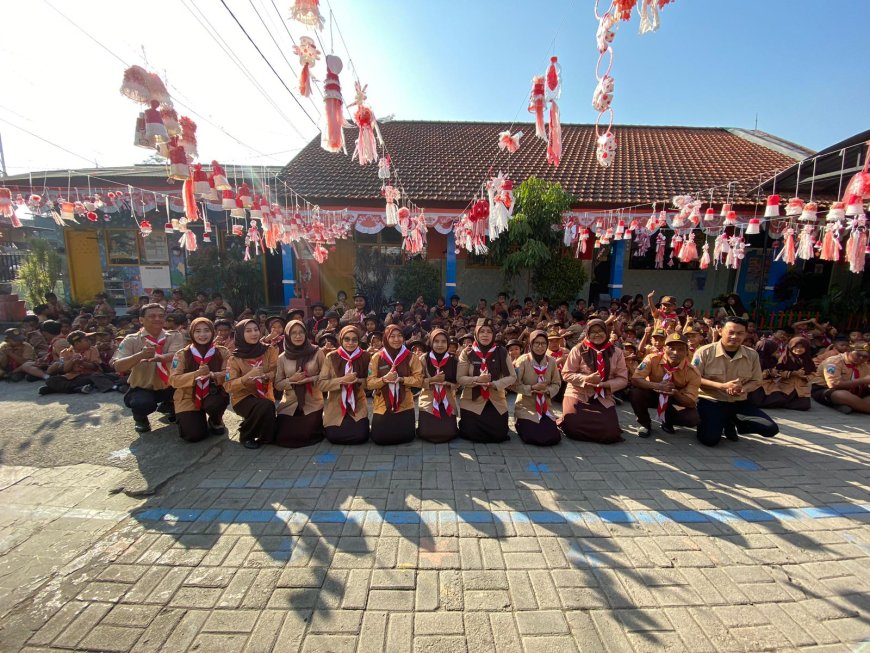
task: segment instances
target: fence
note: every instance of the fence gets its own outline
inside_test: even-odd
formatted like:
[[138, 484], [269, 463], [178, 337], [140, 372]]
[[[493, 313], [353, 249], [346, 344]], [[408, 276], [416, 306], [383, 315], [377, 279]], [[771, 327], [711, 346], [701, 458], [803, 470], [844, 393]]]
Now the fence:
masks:
[[25, 252], [19, 252], [15, 253], [4, 253], [0, 254], [0, 283], [10, 283], [16, 279], [17, 272], [21, 264], [29, 255]]
[[[799, 322], [812, 319], [820, 319], [820, 313], [811, 311], [793, 311], [766, 312], [754, 311], [751, 318], [755, 323], [757, 330], [773, 330]], [[863, 328], [870, 324], [870, 317], [865, 313], [851, 313], [842, 320], [831, 320], [840, 329], [849, 330]], [[715, 317], [716, 313], [715, 310], [701, 312], [700, 317]]]

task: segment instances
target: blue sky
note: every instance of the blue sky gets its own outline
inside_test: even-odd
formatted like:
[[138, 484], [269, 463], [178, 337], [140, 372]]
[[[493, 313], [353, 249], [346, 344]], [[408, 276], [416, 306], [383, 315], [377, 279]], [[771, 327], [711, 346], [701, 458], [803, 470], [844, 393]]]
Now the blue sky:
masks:
[[[145, 64], [163, 73], [203, 118], [198, 120], [201, 159], [282, 165], [318, 132], [245, 38], [219, 0], [195, 0], [195, 5], [280, 110], [273, 109], [192, 15], [193, 0], [153, 0], [134, 16], [121, 17], [115, 1], [34, 0], [9, 6], [5, 12], [8, 24], [39, 25], [38, 29], [7, 30], [0, 44], [6, 92], [0, 102], [0, 128], [10, 174], [35, 169], [130, 164], [147, 158], [147, 152], [130, 145], [137, 106], [118, 93], [124, 65], [59, 16], [48, 3], [66, 14], [127, 63]], [[868, 128], [869, 88], [851, 50], [861, 51], [870, 19], [870, 3], [862, 0], [677, 0], [663, 9], [660, 31], [639, 36], [637, 16], [620, 26], [614, 42], [615, 124], [659, 124], [753, 128], [758, 116], [758, 128], [816, 150]], [[597, 55], [592, 1], [586, 0], [522, 1], [320, 0], [327, 17], [331, 5], [359, 77], [369, 85], [369, 98], [376, 115], [406, 119], [528, 121], [526, 106], [532, 74], [543, 74], [550, 54], [558, 54], [563, 72], [562, 121], [592, 123], [597, 115], [590, 106]], [[294, 68], [299, 68], [281, 19], [289, 15], [289, 0], [226, 0], [291, 89], [296, 79], [270, 38], [274, 37]], [[348, 102], [353, 94], [353, 76], [339, 32], [326, 28], [320, 38], [346, 60], [341, 82]], [[24, 128], [75, 153], [66, 153], [23, 132]], [[297, 24], [284, 22], [295, 38], [309, 32]], [[319, 107], [307, 101], [302, 103], [315, 120]], [[313, 74], [322, 77], [322, 63]]]

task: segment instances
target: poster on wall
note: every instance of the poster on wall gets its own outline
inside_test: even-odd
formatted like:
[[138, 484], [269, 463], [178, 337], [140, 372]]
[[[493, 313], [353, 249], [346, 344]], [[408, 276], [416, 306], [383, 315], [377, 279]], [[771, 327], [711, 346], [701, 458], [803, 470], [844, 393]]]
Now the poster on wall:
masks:
[[142, 262], [149, 264], [169, 263], [169, 257], [166, 234], [163, 232], [153, 231], [146, 239], [140, 236], [141, 242]]
[[140, 261], [138, 245], [136, 232], [129, 230], [106, 230], [106, 236], [108, 260], [109, 265], [138, 265]]
[[142, 288], [148, 291], [157, 288], [167, 290], [171, 288], [171, 282], [169, 266], [140, 266], [140, 275]]

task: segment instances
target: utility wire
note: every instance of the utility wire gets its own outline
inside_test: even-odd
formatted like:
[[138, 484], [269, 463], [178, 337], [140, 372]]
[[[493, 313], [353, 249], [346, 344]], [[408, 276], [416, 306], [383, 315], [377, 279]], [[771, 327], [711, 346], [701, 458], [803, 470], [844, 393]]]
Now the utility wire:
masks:
[[225, 0], [220, 0], [221, 3], [232, 17], [241, 30], [273, 73], [278, 79], [290, 95], [291, 97], [315, 127], [319, 129], [317, 122], [313, 119], [300, 102], [266, 56], [263, 53], [259, 47], [238, 19], [232, 10], [227, 4]]
[[56, 148], [83, 160], [94, 164], [97, 168], [97, 162], [70, 150], [33, 132], [27, 129], [9, 121], [4, 118], [0, 118], [1, 121], [35, 138]]

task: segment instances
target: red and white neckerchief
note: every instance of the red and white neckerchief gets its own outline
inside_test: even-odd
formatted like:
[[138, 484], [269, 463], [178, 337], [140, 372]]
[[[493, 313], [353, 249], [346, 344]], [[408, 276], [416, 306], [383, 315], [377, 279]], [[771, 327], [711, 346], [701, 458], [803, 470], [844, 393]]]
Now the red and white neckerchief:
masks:
[[[583, 341], [585, 346], [596, 352], [596, 371], [600, 378], [602, 383], [606, 381], [606, 367], [604, 353], [606, 351], [612, 347], [612, 343], [608, 341], [606, 344], [599, 349], [587, 339]], [[602, 386], [596, 386], [594, 392], [594, 397], [602, 401], [605, 397], [605, 388]]]
[[[389, 363], [392, 371], [397, 369], [398, 366], [411, 355], [411, 353], [403, 344], [394, 360], [385, 349], [387, 348], [382, 348], [379, 353], [381, 357]], [[399, 405], [400, 383], [388, 383], [388, 393], [389, 399], [393, 412], [398, 411]]]
[[[498, 347], [495, 344], [484, 354], [480, 349], [475, 341], [472, 347], [473, 353], [481, 360], [480, 369], [480, 375], [488, 374], [488, 361], [490, 357]], [[486, 401], [488, 401], [490, 397], [490, 391], [488, 387], [480, 386], [479, 388], [481, 397]]]
[[[265, 399], [269, 399], [267, 394], [269, 386], [269, 380], [257, 379], [256, 384], [256, 391], [258, 396]], [[255, 360], [249, 360], [250, 363], [253, 368], [263, 368], [263, 356]]]
[[[850, 369], [852, 373], [852, 379], [853, 381], [857, 380], [861, 378], [860, 369], [859, 365], [855, 364], [851, 364], [844, 361], [846, 367]], [[865, 393], [865, 386], [861, 385], [856, 387], [851, 391], [859, 397], [863, 397]]]
[[[554, 419], [549, 409], [549, 405], [545, 393], [535, 393], [536, 410], [539, 418], [546, 416]], [[548, 368], [549, 361], [546, 355], [540, 364], [533, 359], [532, 360], [533, 369], [537, 376], [537, 383], [546, 383], [546, 375]]]
[[[198, 411], [201, 407], [203, 399], [207, 397], [209, 393], [210, 377], [196, 379], [194, 393], [194, 401]], [[190, 351], [194, 360], [198, 366], [208, 365], [216, 353], [214, 345], [203, 356], [195, 347], [191, 346]]]
[[[356, 398], [353, 384], [341, 384], [341, 403], [342, 419], [346, 416], [349, 408], [354, 415], [356, 407]], [[342, 345], [336, 350], [340, 358], [345, 361], [344, 376], [353, 372], [353, 362], [362, 355], [362, 350], [358, 347], [352, 352], [347, 352]]]
[[548, 352], [547, 355], [551, 357], [555, 360], [557, 365], [557, 369], [561, 372], [564, 365], [565, 359], [565, 352], [561, 349], [553, 352]]
[[[432, 384], [433, 402], [433, 413], [435, 417], [441, 419], [441, 411], [440, 406], [444, 405], [444, 410], [448, 417], [453, 416], [453, 408], [447, 400], [447, 393], [444, 384], [439, 383], [437, 384]], [[428, 356], [431, 363], [436, 371], [436, 375], [441, 374], [442, 370], [450, 359], [450, 355], [445, 355], [439, 362], [434, 353], [430, 351]]]
[[[145, 334], [145, 341], [152, 345], [154, 347], [156, 356], [160, 356], [164, 353], [163, 349], [167, 339], [164, 333], [159, 339], [155, 338], [149, 334]], [[168, 384], [169, 374], [165, 364], [163, 361], [156, 361], [156, 371], [163, 384]]]
[[[670, 396], [663, 393], [659, 393], [657, 409], [658, 417], [660, 421], [664, 421], [664, 416], [669, 404]], [[662, 368], [666, 371], [663, 375], [662, 382], [665, 383], [671, 381], [673, 374], [680, 367], [678, 366], [673, 367], [663, 362], [661, 362]]]
[[51, 363], [56, 361], [56, 357], [54, 347], [55, 343], [60, 340], [65, 339], [60, 335], [53, 338], [49, 344], [49, 348], [46, 359], [47, 359], [47, 362]]
[[669, 325], [671, 323], [677, 324], [679, 320], [678, 314], [674, 313], [665, 314], [660, 312], [660, 318], [662, 321], [661, 328], [666, 329]]

